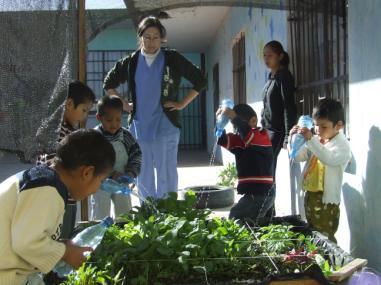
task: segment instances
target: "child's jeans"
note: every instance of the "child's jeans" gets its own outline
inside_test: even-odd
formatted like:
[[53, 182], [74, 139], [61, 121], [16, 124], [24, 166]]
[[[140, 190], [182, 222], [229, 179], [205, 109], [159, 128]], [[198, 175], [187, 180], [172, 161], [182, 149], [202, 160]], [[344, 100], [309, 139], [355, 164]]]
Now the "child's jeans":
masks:
[[262, 220], [265, 216], [268, 210], [274, 205], [275, 197], [275, 190], [273, 186], [268, 192], [262, 195], [256, 194], [246, 194], [239, 200], [237, 204], [232, 207], [229, 214], [229, 219], [238, 219], [242, 224], [246, 221], [256, 224]]

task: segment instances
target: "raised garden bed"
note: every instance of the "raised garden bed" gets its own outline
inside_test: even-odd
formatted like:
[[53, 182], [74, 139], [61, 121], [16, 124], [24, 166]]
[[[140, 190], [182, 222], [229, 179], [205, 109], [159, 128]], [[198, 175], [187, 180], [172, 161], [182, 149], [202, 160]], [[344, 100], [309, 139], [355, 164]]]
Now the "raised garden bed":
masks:
[[[218, 285], [247, 285], [251, 284], [262, 285], [328, 285], [329, 276], [349, 277], [351, 273], [344, 274], [340, 271], [349, 266], [353, 269], [358, 269], [364, 264], [355, 260], [335, 245], [331, 243], [318, 233], [311, 232], [306, 225], [295, 217], [273, 219], [273, 225], [258, 227], [242, 226], [233, 221], [219, 218], [209, 218], [210, 211], [195, 209], [196, 194], [189, 192], [183, 201], [178, 201], [175, 194], [168, 199], [158, 201], [154, 207], [147, 204], [142, 208], [125, 216], [125, 221], [114, 226], [108, 230], [101, 245], [93, 252], [89, 261], [65, 282], [71, 285], [114, 284], [149, 285], [191, 285], [209, 284]], [[357, 265], [353, 266], [354, 261]]]

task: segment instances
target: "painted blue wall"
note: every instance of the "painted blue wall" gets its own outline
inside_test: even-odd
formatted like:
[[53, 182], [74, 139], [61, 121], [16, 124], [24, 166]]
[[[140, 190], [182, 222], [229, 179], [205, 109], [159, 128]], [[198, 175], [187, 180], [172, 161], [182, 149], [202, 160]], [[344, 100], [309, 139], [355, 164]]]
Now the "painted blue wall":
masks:
[[111, 29], [107, 29], [96, 36], [92, 41], [88, 43], [88, 49], [91, 50], [134, 50], [138, 47], [137, 42], [136, 33], [134, 29], [115, 29], [109, 28]]
[[381, 6], [379, 0], [367, 0], [361, 1], [349, 0], [348, 7], [348, 41], [349, 63], [349, 99], [350, 103], [349, 114], [349, 136], [354, 159], [350, 167], [351, 174], [346, 175], [343, 188], [343, 201], [342, 206], [343, 220], [340, 225], [339, 234], [350, 236], [349, 241], [341, 245], [352, 252], [355, 256], [367, 258], [370, 266], [381, 272], [381, 166], [381, 117], [380, 113], [381, 93], [381, 37], [379, 31], [381, 24]]
[[[227, 98], [233, 98], [232, 54], [232, 48], [234, 39], [241, 30], [245, 33], [246, 63], [246, 79], [247, 85], [246, 89], [247, 99], [247, 103], [253, 106], [259, 117], [263, 106], [262, 101], [262, 89], [267, 79], [268, 71], [263, 62], [263, 47], [269, 41], [274, 39], [279, 41], [283, 44], [285, 49], [287, 49], [287, 15], [286, 11], [269, 10], [253, 8], [240, 8], [236, 7], [231, 9], [224, 21], [221, 25], [206, 53], [208, 81], [207, 102], [207, 119], [208, 141], [208, 150], [211, 151], [215, 140], [213, 134], [214, 121], [213, 98], [213, 66], [219, 62], [220, 100]], [[217, 160], [231, 161], [233, 157], [223, 150], [222, 157], [220, 153], [217, 154]]]
[[[134, 50], [138, 48], [136, 33], [134, 29], [111, 29], [107, 29], [96, 36], [93, 40], [89, 42], [87, 46], [88, 50], [106, 50], [110, 51], [115, 50]], [[200, 66], [200, 53], [182, 53], [185, 57], [196, 65]]]

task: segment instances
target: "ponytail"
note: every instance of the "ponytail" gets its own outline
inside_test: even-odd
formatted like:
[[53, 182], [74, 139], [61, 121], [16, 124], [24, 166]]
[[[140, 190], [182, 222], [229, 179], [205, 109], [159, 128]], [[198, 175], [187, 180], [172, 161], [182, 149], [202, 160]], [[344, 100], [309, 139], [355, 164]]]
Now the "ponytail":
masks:
[[280, 64], [284, 67], [288, 69], [289, 67], [290, 59], [288, 53], [285, 51], [283, 51], [283, 57], [280, 62]]

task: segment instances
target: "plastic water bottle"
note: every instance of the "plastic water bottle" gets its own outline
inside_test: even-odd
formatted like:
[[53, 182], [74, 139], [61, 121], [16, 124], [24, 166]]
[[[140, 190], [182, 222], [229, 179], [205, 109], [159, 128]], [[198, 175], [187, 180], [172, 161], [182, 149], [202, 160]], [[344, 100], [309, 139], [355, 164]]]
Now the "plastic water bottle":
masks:
[[[85, 229], [76, 235], [72, 240], [75, 245], [83, 247], [90, 247], [94, 250], [101, 242], [106, 231], [113, 223], [113, 219], [110, 217], [106, 217], [98, 224], [89, 227]], [[58, 264], [54, 267], [53, 271], [57, 273], [60, 278], [64, 277], [73, 272], [73, 268], [68, 264], [62, 260], [57, 263]]]
[[376, 271], [370, 268], [364, 268], [363, 270], [359, 272], [355, 272], [350, 279], [349, 283], [347, 284], [352, 285], [381, 285], [381, 275]]
[[[299, 151], [303, 146], [306, 142], [304, 136], [301, 134], [294, 134], [292, 137], [290, 145], [291, 145], [290, 157], [291, 159], [295, 159]], [[313, 126], [313, 122], [312, 118], [308, 115], [301, 115], [298, 121], [298, 126], [302, 128], [306, 128], [311, 129]]]
[[130, 195], [132, 191], [125, 183], [135, 183], [134, 179], [128, 176], [122, 176], [117, 179], [118, 181], [108, 178], [104, 180], [101, 184], [100, 190], [103, 191], [114, 194], [117, 194]]
[[[229, 121], [229, 118], [223, 113], [222, 113], [217, 117], [216, 124], [215, 136], [218, 138], [222, 135], [224, 129]], [[230, 99], [224, 99], [220, 107], [223, 107], [221, 108], [227, 107], [232, 109], [234, 106], [234, 104], [232, 100]]]

